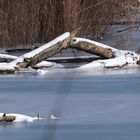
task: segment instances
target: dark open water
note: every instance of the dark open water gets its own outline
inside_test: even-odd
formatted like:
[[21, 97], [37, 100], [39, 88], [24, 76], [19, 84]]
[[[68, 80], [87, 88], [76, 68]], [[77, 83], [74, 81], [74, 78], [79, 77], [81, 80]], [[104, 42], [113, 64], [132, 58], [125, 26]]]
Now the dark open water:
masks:
[[9, 112], [23, 114], [31, 116], [36, 116], [36, 114], [40, 114], [41, 117], [48, 118], [51, 113], [61, 118], [58, 120], [52, 120], [46, 119], [37, 121], [33, 123], [0, 123], [0, 140], [140, 140], [140, 72], [137, 68], [137, 70], [131, 70], [111, 72], [102, 72], [96, 76], [95, 72], [91, 73], [83, 72], [66, 72], [58, 73], [60, 72], [49, 73], [44, 76], [26, 74], [22, 75], [0, 75], [0, 112]]

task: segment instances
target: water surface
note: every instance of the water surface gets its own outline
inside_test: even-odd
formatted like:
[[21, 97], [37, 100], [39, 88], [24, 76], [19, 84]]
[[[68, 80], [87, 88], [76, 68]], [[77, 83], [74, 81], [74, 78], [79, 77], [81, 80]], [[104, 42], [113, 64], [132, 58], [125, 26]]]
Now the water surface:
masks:
[[[40, 140], [40, 139], [44, 140], [48, 139], [59, 140], [65, 139], [66, 140], [94, 140], [140, 140], [140, 89], [139, 85], [140, 81], [140, 73], [138, 69], [134, 69], [132, 70], [104, 71], [96, 73], [94, 72], [49, 72], [44, 76], [28, 74], [18, 75], [0, 75], [0, 112], [8, 112], [23, 114], [31, 116], [36, 116], [36, 114], [40, 114], [40, 116], [47, 119], [40, 120], [33, 123], [0, 123], [0, 140], [32, 140]], [[58, 120], [49, 120], [50, 113], [61, 118]]]

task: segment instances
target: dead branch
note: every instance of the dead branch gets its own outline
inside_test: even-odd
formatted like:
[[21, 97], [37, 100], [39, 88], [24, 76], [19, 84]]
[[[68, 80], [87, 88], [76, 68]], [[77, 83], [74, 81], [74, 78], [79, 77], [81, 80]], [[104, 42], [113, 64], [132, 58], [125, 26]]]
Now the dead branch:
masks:
[[103, 58], [113, 58], [114, 56], [112, 51], [108, 49], [97, 46], [97, 45], [85, 42], [79, 42], [70, 46], [69, 44], [69, 47], [84, 51], [90, 53], [97, 55]]
[[96, 60], [88, 64], [86, 64], [83, 66], [80, 67], [83, 68], [93, 68], [97, 67], [104, 68], [121, 68], [130, 64], [130, 65], [139, 66], [140, 64], [140, 55], [136, 53], [131, 51], [119, 50], [104, 44], [94, 41], [88, 39], [80, 38], [74, 38], [77, 31], [72, 32], [74, 33], [65, 33], [46, 44], [38, 48], [19, 57], [9, 63], [0, 63], [0, 73], [12, 73], [16, 71], [20, 71], [23, 68], [33, 67], [37, 64], [61, 51], [61, 50], [69, 47], [72, 48], [85, 51], [90, 53], [95, 54], [105, 59]]
[[117, 30], [118, 33], [122, 32], [135, 28], [138, 30], [138, 29], [140, 26], [138, 25], [133, 25], [135, 26], [131, 26], [120, 30]]

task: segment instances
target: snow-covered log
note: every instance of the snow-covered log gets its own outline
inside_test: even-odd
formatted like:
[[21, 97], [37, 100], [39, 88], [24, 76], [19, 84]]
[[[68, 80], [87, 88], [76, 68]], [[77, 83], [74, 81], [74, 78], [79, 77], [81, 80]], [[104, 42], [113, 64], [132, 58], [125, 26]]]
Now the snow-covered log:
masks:
[[10, 55], [6, 54], [0, 54], [0, 59], [5, 59], [9, 60], [7, 59], [13, 60], [17, 59], [17, 56]]
[[[31, 68], [38, 69], [52, 67], [63, 67], [63, 65], [55, 63], [56, 62], [42, 61], [39, 63], [38, 63], [34, 66]], [[0, 54], [0, 59], [4, 59], [5, 61], [14, 60], [18, 58], [17, 56], [5, 54]]]
[[21, 114], [11, 113], [0, 113], [0, 122], [11, 122], [15, 123], [13, 122], [18, 123], [23, 122], [21, 123], [26, 122], [26, 123], [29, 122], [33, 122], [37, 120], [44, 119], [42, 118], [38, 115], [35, 117], [33, 117]]
[[[44, 64], [42, 61], [54, 55], [64, 48], [70, 47], [75, 48], [81, 50], [87, 51], [102, 57], [103, 59], [97, 60], [79, 67], [79, 69], [104, 68], [121, 68], [125, 66], [140, 66], [140, 55], [134, 52], [130, 51], [119, 50], [114, 48], [107, 45], [102, 44], [97, 42], [82, 38], [74, 38], [75, 33], [70, 34], [70, 33], [67, 32], [58, 37], [46, 44], [36, 49], [21, 56], [16, 58], [16, 57], [10, 58], [12, 59], [16, 59], [8, 63], [0, 63], [0, 73], [12, 73], [21, 69], [21, 68], [36, 67], [42, 67]], [[46, 66], [46, 61], [45, 63]]]
[[113, 53], [110, 49], [110, 48], [101, 47], [99, 46], [101, 45], [94, 42], [93, 44], [93, 41], [87, 39], [77, 38], [74, 40], [76, 42], [69, 47], [84, 51], [90, 53], [97, 55], [103, 58], [112, 58], [114, 57]]
[[22, 68], [26, 68], [30, 66], [33, 66], [46, 59], [54, 55], [59, 52], [65, 47], [68, 45], [71, 39], [70, 33], [66, 32], [68, 33], [65, 33], [58, 37], [46, 44], [34, 50], [19, 57], [15, 60], [10, 63], [11, 64], [16, 66], [14, 67]]
[[[85, 48], [83, 50], [87, 49], [89, 50], [88, 46], [87, 48], [83, 46], [79, 45], [80, 44], [84, 45], [83, 44], [83, 43], [86, 44], [87, 47], [89, 43], [90, 50], [92, 50], [91, 52], [98, 55], [103, 57], [108, 56], [105, 58], [109, 58], [109, 54], [111, 54], [110, 57], [111, 55], [110, 59], [97, 60], [87, 64], [81, 66], [77, 69], [81, 69], [102, 68], [121, 68], [125, 66], [140, 66], [140, 55], [135, 52], [124, 50], [120, 50], [109, 46], [98, 42], [89, 40], [90, 39], [78, 38], [73, 39], [75, 40], [74, 45], [73, 43], [72, 47], [82, 50], [81, 48]], [[99, 51], [103, 49], [105, 50], [105, 52], [109, 51], [109, 53], [104, 53], [103, 51]], [[98, 49], [98, 53], [96, 53], [97, 51]]]
[[34, 66], [39, 63], [48, 58], [54, 55], [60, 51], [64, 48], [68, 46], [68, 44], [70, 44], [73, 38], [73, 35], [75, 34], [69, 34], [71, 33], [67, 32], [63, 34], [46, 44], [36, 49], [21, 56], [12, 61], [13, 62], [7, 63], [0, 63], [0, 73], [12, 73], [16, 71], [16, 70], [20, 70], [20, 68], [26, 68], [30, 66]]

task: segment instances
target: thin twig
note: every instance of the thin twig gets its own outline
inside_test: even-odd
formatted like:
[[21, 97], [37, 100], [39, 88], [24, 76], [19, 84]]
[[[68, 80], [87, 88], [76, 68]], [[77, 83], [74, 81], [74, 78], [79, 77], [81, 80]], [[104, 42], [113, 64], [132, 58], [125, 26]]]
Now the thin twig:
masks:
[[92, 4], [92, 5], [83, 9], [78, 12], [78, 14], [87, 10], [94, 7], [99, 6], [105, 3], [107, 0], [105, 0], [101, 2], [96, 4]]
[[137, 31], [140, 26], [138, 25], [133, 25], [135, 26], [131, 26], [120, 30], [118, 29], [117, 31], [118, 33], [129, 30], [133, 28], [137, 28]]

